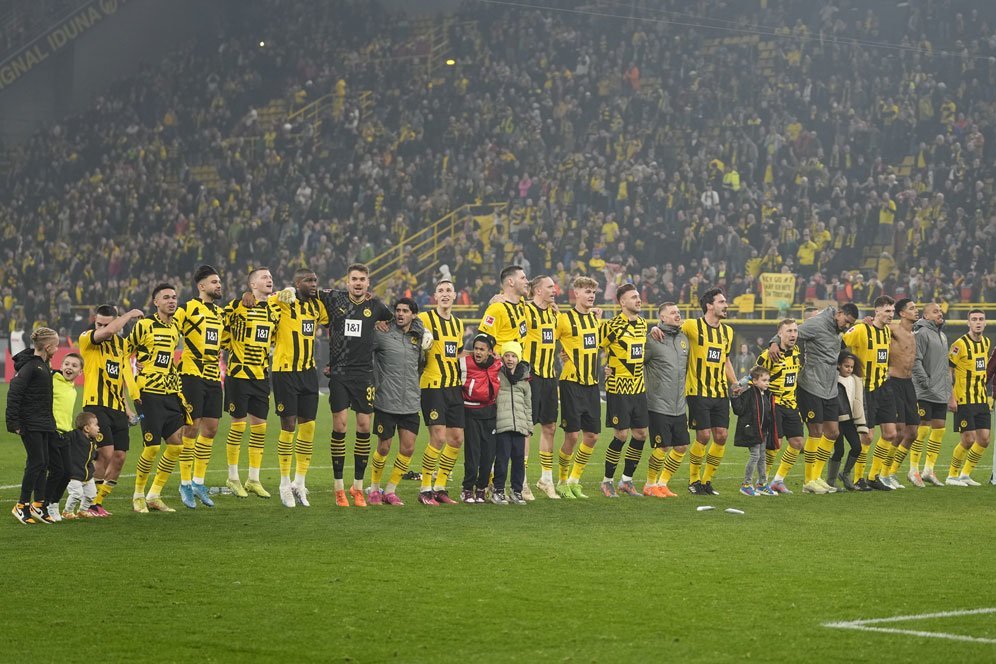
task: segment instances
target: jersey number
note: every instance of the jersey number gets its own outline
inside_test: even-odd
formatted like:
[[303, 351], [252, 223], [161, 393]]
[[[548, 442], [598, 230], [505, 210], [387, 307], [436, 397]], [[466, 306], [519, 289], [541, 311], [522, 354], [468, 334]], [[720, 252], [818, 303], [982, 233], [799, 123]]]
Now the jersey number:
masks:
[[455, 358], [457, 355], [457, 342], [447, 341], [444, 344], [444, 353], [445, 357], [450, 358]]
[[888, 362], [888, 349], [879, 349], [877, 352], [877, 363], [884, 364]]
[[215, 346], [219, 345], [219, 330], [214, 328], [209, 328], [205, 330], [205, 346]]
[[722, 353], [720, 349], [714, 348], [707, 348], [706, 361], [712, 363], [719, 363], [721, 360]]
[[110, 378], [115, 379], [119, 377], [120, 373], [120, 365], [116, 362], [109, 360], [107, 360], [105, 364], [105, 371]]
[[597, 339], [596, 334], [593, 333], [583, 334], [583, 345], [584, 349], [589, 350], [597, 348]]
[[366, 396], [368, 403], [372, 404], [375, 400], [375, 394], [376, 390], [375, 386], [368, 386], [366, 389]]
[[347, 337], [360, 337], [362, 333], [363, 320], [347, 319], [344, 322], [344, 335]]
[[554, 343], [554, 331], [551, 329], [544, 329], [541, 331], [542, 337], [542, 344], [547, 345]]
[[302, 330], [302, 334], [307, 337], [313, 337], [315, 332], [315, 320], [302, 320], [301, 328]]
[[255, 341], [258, 343], [268, 343], [270, 336], [270, 327], [257, 327], [255, 330]]
[[166, 368], [170, 367], [172, 358], [172, 353], [165, 351], [158, 351], [154, 360], [153, 364], [157, 367], [162, 368]]

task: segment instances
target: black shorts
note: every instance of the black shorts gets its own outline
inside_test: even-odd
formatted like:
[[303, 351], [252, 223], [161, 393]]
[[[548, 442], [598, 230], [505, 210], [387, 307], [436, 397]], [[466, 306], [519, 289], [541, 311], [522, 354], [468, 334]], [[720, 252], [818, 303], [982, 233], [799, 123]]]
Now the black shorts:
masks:
[[246, 418], [247, 414], [265, 420], [269, 416], [270, 394], [270, 382], [266, 379], [251, 379], [228, 376], [224, 385], [225, 409], [231, 417], [240, 420]]
[[691, 444], [686, 415], [672, 416], [654, 412], [648, 411], [650, 441], [653, 448], [687, 446]]
[[314, 368], [306, 371], [272, 372], [271, 377], [274, 399], [278, 416], [283, 417], [291, 417], [295, 416], [304, 421], [312, 421], [316, 419], [318, 410], [318, 379], [317, 372]]
[[648, 427], [649, 420], [646, 393], [632, 395], [606, 394], [606, 426], [617, 430], [634, 428], [639, 429]]
[[203, 417], [209, 418], [220, 419], [223, 409], [224, 398], [221, 383], [190, 375], [181, 375], [182, 391], [191, 419], [197, 420]]
[[128, 417], [125, 412], [102, 406], [85, 406], [82, 411], [92, 413], [96, 416], [100, 431], [97, 440], [97, 447], [105, 447], [113, 445], [115, 451], [128, 451], [130, 446], [129, 425]]
[[959, 433], [980, 430], [987, 430], [991, 429], [991, 415], [987, 404], [969, 404], [967, 405], [959, 405], [955, 414], [954, 423], [954, 430]]
[[393, 438], [396, 430], [405, 430], [417, 435], [420, 429], [419, 413], [400, 415], [387, 413], [380, 411], [375, 411], [374, 415], [373, 430], [376, 434], [378, 440], [388, 440]]
[[356, 374], [334, 374], [330, 376], [329, 387], [329, 403], [333, 413], [351, 409], [356, 413], [369, 414], [374, 411], [375, 390], [373, 373], [360, 373]]
[[569, 381], [559, 381], [559, 387], [561, 418], [561, 428], [568, 433], [572, 433], [580, 431], [597, 434], [601, 432], [601, 404], [598, 385], [592, 385], [588, 386]]
[[911, 378], [899, 378], [889, 377], [888, 382], [892, 383], [892, 387], [893, 395], [897, 411], [897, 422], [911, 426], [916, 426], [920, 424], [920, 418], [914, 385]]
[[788, 439], [793, 438], [800, 438], [804, 436], [803, 423], [798, 410], [793, 408], [776, 404], [776, 414], [777, 418], [776, 423], [778, 434]]
[[421, 393], [422, 416], [427, 426], [444, 426], [450, 428], [465, 428], [465, 418], [462, 389], [458, 387], [450, 387], [448, 388], [422, 388]]
[[179, 395], [167, 395], [141, 392], [141, 403], [143, 442], [145, 446], [160, 445], [162, 440], [168, 439], [187, 424], [187, 415]]
[[532, 417], [535, 424], [547, 424], [556, 423], [558, 419], [558, 405], [559, 400], [558, 379], [554, 378], [542, 378], [533, 376], [530, 381], [532, 404]]
[[930, 402], [920, 400], [917, 405], [918, 407], [918, 413], [920, 417], [921, 424], [925, 424], [932, 420], [936, 420], [945, 421], [947, 417], [947, 404], [939, 402]]
[[725, 397], [720, 398], [696, 396], [688, 396], [686, 400], [688, 405], [688, 416], [691, 429], [698, 431], [714, 428], [728, 429], [730, 420], [730, 400]]
[[865, 390], [864, 395], [865, 418], [869, 430], [882, 424], [893, 424], [898, 422], [898, 412], [890, 378], [872, 392]]
[[821, 424], [825, 422], [837, 422], [840, 414], [840, 407], [837, 397], [825, 399], [816, 396], [798, 387], [796, 392], [798, 408], [802, 420], [808, 424], [812, 423]]

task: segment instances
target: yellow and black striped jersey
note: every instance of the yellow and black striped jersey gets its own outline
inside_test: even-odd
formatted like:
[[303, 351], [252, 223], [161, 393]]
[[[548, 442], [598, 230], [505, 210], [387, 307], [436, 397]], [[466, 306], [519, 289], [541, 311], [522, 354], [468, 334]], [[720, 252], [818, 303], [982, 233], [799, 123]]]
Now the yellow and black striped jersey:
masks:
[[888, 377], [889, 351], [891, 339], [891, 329], [887, 326], [882, 328], [860, 321], [850, 328], [842, 337], [845, 344], [861, 363], [863, 372], [863, 380], [867, 391], [872, 392], [882, 385]]
[[216, 382], [220, 381], [220, 356], [222, 337], [224, 326], [224, 310], [214, 303], [207, 303], [197, 299], [191, 299], [175, 311], [174, 318], [180, 328], [184, 343], [179, 372], [183, 375], [190, 375]]
[[603, 346], [607, 351], [607, 365], [613, 370], [606, 380], [606, 392], [611, 394], [628, 395], [641, 394], [646, 391], [644, 379], [644, 352], [647, 336], [647, 321], [641, 316], [632, 321], [621, 313], [605, 323], [603, 333]]
[[319, 299], [306, 300], [296, 299], [290, 304], [280, 302], [275, 294], [268, 298], [268, 303], [276, 307], [279, 312], [279, 322], [276, 327], [274, 338], [272, 372], [301, 372], [316, 368], [315, 355], [316, 333], [318, 326], [328, 326], [328, 311]]
[[986, 381], [986, 367], [990, 349], [990, 339], [983, 335], [977, 342], [966, 333], [950, 346], [948, 359], [954, 375], [954, 395], [958, 405], [987, 404]]
[[500, 349], [503, 344], [509, 341], [516, 341], [521, 342], [527, 337], [527, 324], [525, 314], [525, 305], [521, 302], [514, 304], [506, 302], [496, 302], [488, 306], [482, 318], [478, 328], [479, 332], [487, 333], [496, 339], [496, 348]]
[[777, 404], [793, 409], [797, 407], [796, 393], [797, 381], [801, 365], [800, 361], [801, 355], [798, 346], [794, 346], [789, 350], [782, 350], [781, 358], [778, 362], [774, 362], [770, 359], [768, 350], [763, 351], [757, 359], [757, 365], [762, 366], [770, 372], [770, 381], [769, 388]]
[[95, 343], [92, 336], [95, 330], [91, 328], [83, 332], [78, 339], [79, 350], [84, 362], [84, 375], [83, 406], [99, 406], [125, 412], [124, 388], [127, 387], [132, 398], [138, 398], [137, 388], [133, 375], [125, 339], [116, 334], [100, 343]]
[[583, 314], [572, 308], [564, 312], [559, 313], [557, 319], [557, 334], [564, 352], [567, 356], [561, 371], [560, 380], [578, 383], [582, 385], [596, 385], [598, 381], [598, 359], [604, 323], [592, 313]]
[[179, 394], [181, 390], [180, 378], [174, 359], [174, 353], [179, 343], [180, 331], [175, 318], [168, 323], [163, 322], [156, 313], [137, 321], [127, 338], [128, 354], [134, 354], [141, 370], [137, 378], [138, 389], [144, 392], [159, 394]]
[[225, 330], [223, 337], [223, 345], [228, 351], [227, 371], [229, 376], [245, 379], [264, 379], [268, 376], [272, 345], [275, 337], [274, 331], [280, 320], [280, 310], [274, 303], [267, 301], [258, 302], [255, 306], [247, 308], [240, 299], [233, 299], [224, 309]]
[[681, 330], [689, 340], [689, 355], [686, 376], [686, 395], [716, 398], [728, 398], [728, 381], [726, 375], [726, 364], [732, 350], [733, 340], [733, 332], [729, 325], [722, 323], [715, 327], [708, 324], [702, 317], [694, 319], [687, 319], [682, 323]]
[[462, 386], [459, 358], [464, 342], [464, 323], [454, 315], [444, 319], [435, 309], [417, 314], [423, 324], [433, 335], [433, 342], [426, 354], [426, 362], [420, 378], [420, 388], [443, 388], [458, 387]]
[[524, 305], [526, 324], [526, 332], [524, 346], [524, 359], [530, 366], [533, 375], [542, 378], [555, 378], [555, 366], [557, 331], [557, 317], [551, 308], [543, 309], [530, 302]]

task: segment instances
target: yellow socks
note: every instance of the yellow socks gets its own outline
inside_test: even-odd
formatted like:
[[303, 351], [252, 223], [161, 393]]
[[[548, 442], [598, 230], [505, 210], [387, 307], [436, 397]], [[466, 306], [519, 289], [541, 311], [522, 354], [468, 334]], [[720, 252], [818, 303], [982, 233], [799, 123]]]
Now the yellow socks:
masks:
[[460, 448], [447, 444], [443, 449], [439, 458], [438, 471], [434, 486], [434, 490], [439, 491], [445, 490], [449, 476], [452, 472], [459, 455]]
[[385, 488], [385, 493], [390, 493], [394, 492], [397, 486], [401, 482], [403, 476], [408, 470], [410, 465], [411, 457], [399, 453], [395, 460], [389, 481]]
[[206, 473], [212, 455], [213, 439], [199, 434], [195, 442], [194, 452], [193, 481], [198, 484], [203, 484]]
[[774, 465], [777, 458], [777, 450], [771, 449], [765, 449], [766, 471], [766, 475], [770, 477], [771, 475], [771, 470]]
[[387, 456], [380, 453], [379, 450], [374, 450], [371, 463], [372, 468], [371, 473], [371, 486], [378, 489], [386, 466]]
[[720, 464], [725, 453], [725, 445], [719, 445], [714, 442], [710, 445], [706, 459], [706, 467], [702, 474], [702, 482], [710, 482]]
[[265, 439], [267, 425], [264, 421], [263, 423], [251, 425], [248, 447], [248, 476], [249, 480], [258, 482], [263, 458]]
[[693, 483], [701, 480], [701, 468], [706, 452], [706, 445], [695, 440], [691, 445], [689, 449], [689, 484]]
[[959, 443], [954, 448], [949, 469], [949, 477], [956, 477], [960, 475], [968, 450]]
[[428, 443], [423, 453], [421, 468], [421, 491], [431, 491], [433, 487], [433, 474], [437, 467], [441, 452]]
[[570, 468], [572, 460], [572, 456], [561, 449], [559, 452], [558, 463], [558, 478], [560, 482], [566, 482], [569, 476]]
[[150, 445], [143, 448], [140, 458], [136, 465], [135, 488], [135, 495], [144, 497], [149, 475], [151, 474], [152, 466], [160, 449], [160, 445]]
[[967, 452], [961, 472], [962, 475], [970, 476], [972, 472], [981, 459], [981, 457], [986, 448], [975, 442]]
[[944, 428], [938, 429], [931, 429], [928, 438], [926, 448], [926, 457], [924, 470], [933, 470], [937, 461], [941, 450], [944, 433]]
[[919, 469], [922, 454], [925, 443], [931, 431], [930, 427], [925, 425], [918, 426], [916, 438], [909, 452], [910, 466], [916, 469]]
[[166, 445], [157, 467], [157, 471], [151, 488], [147, 497], [150, 499], [158, 498], [175, 467], [183, 448], [182, 445]]
[[870, 444], [862, 442], [860, 452], [856, 460], [854, 467], [854, 480], [860, 479], [864, 478], [864, 473], [867, 461], [868, 452], [870, 451]]
[[888, 475], [891, 473], [892, 465], [898, 445], [899, 444], [894, 442], [892, 443], [886, 443], [886, 457], [883, 462], [882, 473]]
[[889, 472], [890, 476], [896, 474], [900, 469], [911, 449], [906, 448], [899, 444], [896, 448], [892, 463]]
[[313, 455], [313, 444], [316, 422], [313, 420], [298, 424], [297, 435], [295, 446], [295, 459], [296, 463], [295, 474], [295, 480], [299, 485], [303, 485], [306, 477], [309, 470]]
[[672, 446], [663, 461], [663, 467], [660, 475], [659, 484], [667, 485], [673, 476], [678, 470], [685, 456], [685, 452], [678, 452]]
[[820, 438], [811, 436], [806, 439], [804, 450], [804, 482], [808, 484], [813, 478], [817, 452], [819, 445]]
[[181, 482], [188, 485], [192, 480], [192, 475], [195, 453], [196, 437], [189, 437], [184, 436], [182, 439], [182, 448], [179, 460]]
[[228, 466], [235, 466], [237, 470], [240, 458], [241, 443], [247, 424], [244, 420], [239, 422], [232, 422], [226, 440], [226, 459]]
[[648, 468], [646, 484], [653, 486], [657, 484], [660, 477], [663, 466], [664, 460], [667, 454], [665, 448], [658, 447], [653, 449], [648, 464]]
[[116, 480], [105, 480], [101, 484], [97, 486], [97, 495], [94, 500], [94, 505], [102, 505], [103, 500], [112, 492], [117, 483]]
[[889, 448], [891, 444], [880, 437], [875, 444], [872, 462], [868, 472], [868, 479], [871, 480], [882, 474], [884, 464], [889, 454]]
[[290, 476], [294, 447], [294, 432], [281, 429], [278, 435], [277, 451], [279, 472], [282, 479], [287, 478], [289, 481]]
[[595, 448], [581, 442], [577, 449], [572, 467], [569, 475], [568, 482], [573, 483], [579, 482], [586, 466]]
[[800, 454], [800, 451], [788, 445], [782, 453], [781, 461], [774, 477], [773, 481], [783, 480], [788, 474], [797, 461]]
[[546, 452], [540, 449], [539, 454], [540, 465], [542, 471], [552, 473], [553, 465], [553, 455], [552, 451]]
[[816, 459], [812, 471], [812, 475], [811, 479], [815, 480], [821, 478], [826, 464], [832, 455], [834, 446], [834, 441], [822, 435], [818, 440], [816, 455]]

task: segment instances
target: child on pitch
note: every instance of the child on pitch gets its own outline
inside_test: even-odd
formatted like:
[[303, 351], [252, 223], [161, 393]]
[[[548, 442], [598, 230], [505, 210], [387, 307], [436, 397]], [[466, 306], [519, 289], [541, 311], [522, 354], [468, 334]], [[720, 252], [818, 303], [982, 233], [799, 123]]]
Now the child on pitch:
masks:
[[487, 333], [479, 333], [474, 337], [471, 354], [460, 358], [459, 363], [461, 373], [465, 420], [464, 463], [464, 478], [462, 486], [461, 501], [467, 503], [485, 503], [488, 484], [495, 457], [496, 400], [499, 386], [498, 374], [502, 363], [492, 355], [496, 339]]
[[96, 416], [89, 412], [79, 412], [75, 418], [75, 428], [65, 436], [69, 442], [70, 470], [70, 480], [68, 486], [69, 497], [66, 502], [63, 519], [71, 519], [82, 517], [96, 517], [100, 515], [90, 509], [96, 496], [96, 484], [94, 480], [94, 462], [96, 458], [97, 440], [100, 435], [100, 430]]
[[[870, 445], [871, 440], [864, 414], [863, 397], [864, 392], [862, 379], [854, 372], [860, 371], [860, 364], [855, 356], [847, 351], [838, 357], [838, 370], [839, 436], [835, 442], [834, 452], [828, 465], [827, 483], [836, 488], [838, 478], [846, 491], [872, 490], [862, 482], [860, 488], [852, 481], [853, 471], [858, 462], [865, 463], [861, 458], [862, 438]], [[843, 457], [845, 439], [850, 448], [843, 470], [839, 469]]]
[[[770, 375], [769, 370], [756, 365], [750, 372], [750, 386], [738, 395], [732, 398], [732, 408], [738, 418], [734, 442], [735, 447], [748, 447], [749, 457], [745, 471], [745, 480], [739, 492], [747, 496], [778, 495], [767, 484], [765, 448], [778, 449], [779, 439], [774, 415], [775, 411], [774, 397], [769, 389]], [[751, 484], [756, 475], [756, 485]]]
[[[499, 505], [508, 502], [518, 505], [527, 504], [521, 493], [525, 477], [525, 439], [533, 432], [531, 387], [528, 381], [531, 374], [528, 364], [521, 361], [522, 347], [518, 341], [508, 341], [501, 346], [502, 367], [498, 374], [499, 386], [497, 397], [496, 432], [496, 451], [494, 465], [494, 490], [491, 501]], [[504, 491], [511, 463], [511, 492], [506, 500]]]
[[56, 427], [56, 435], [51, 439], [46, 487], [46, 510], [52, 521], [61, 521], [60, 502], [70, 481], [71, 461], [70, 439], [74, 426], [74, 412], [78, 395], [75, 382], [83, 370], [83, 359], [78, 353], [69, 353], [64, 357], [59, 370], [52, 373], [52, 406]]

